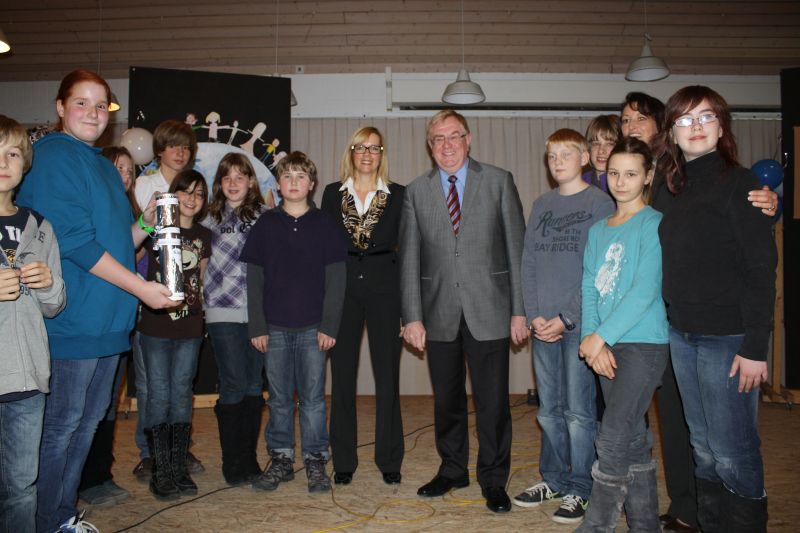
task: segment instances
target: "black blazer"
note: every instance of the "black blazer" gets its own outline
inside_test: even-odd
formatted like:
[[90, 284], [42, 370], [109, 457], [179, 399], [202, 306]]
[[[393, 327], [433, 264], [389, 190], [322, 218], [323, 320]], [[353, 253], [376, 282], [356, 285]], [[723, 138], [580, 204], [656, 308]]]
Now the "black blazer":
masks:
[[345, 228], [341, 210], [342, 195], [348, 192], [339, 190], [343, 184], [338, 181], [325, 186], [323, 195], [321, 209], [332, 217], [348, 244], [347, 279], [347, 292], [364, 290], [397, 295], [399, 298], [398, 238], [400, 219], [405, 191], [405, 187], [395, 183], [390, 183], [388, 201], [379, 221], [373, 229], [368, 249], [363, 251], [355, 247], [351, 237]]

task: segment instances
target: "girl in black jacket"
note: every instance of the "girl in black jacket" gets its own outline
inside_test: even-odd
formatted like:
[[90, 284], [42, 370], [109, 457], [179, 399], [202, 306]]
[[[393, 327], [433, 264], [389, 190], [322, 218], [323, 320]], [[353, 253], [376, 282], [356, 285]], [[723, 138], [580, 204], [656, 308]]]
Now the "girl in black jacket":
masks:
[[678, 91], [667, 102], [660, 144], [666, 155], [663, 168], [667, 185], [674, 198], [665, 213], [659, 231], [663, 253], [663, 295], [668, 306], [672, 360], [694, 449], [698, 498], [698, 520], [703, 531], [748, 532], [766, 531], [767, 516], [760, 442], [757, 430], [758, 385], [768, 376], [766, 359], [775, 293], [776, 252], [769, 219], [754, 209], [747, 200], [748, 192], [759, 187], [755, 175], [738, 164], [736, 143], [731, 131], [731, 115], [725, 99], [706, 86], [689, 86]]

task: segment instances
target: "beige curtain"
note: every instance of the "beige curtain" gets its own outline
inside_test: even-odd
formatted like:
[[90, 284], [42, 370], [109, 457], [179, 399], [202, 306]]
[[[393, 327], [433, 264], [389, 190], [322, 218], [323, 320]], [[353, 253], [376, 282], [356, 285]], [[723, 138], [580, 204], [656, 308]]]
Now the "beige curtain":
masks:
[[[367, 125], [376, 127], [384, 134], [391, 179], [405, 185], [432, 166], [425, 145], [425, 129], [427, 117], [366, 119], [347, 118], [335, 119], [293, 119], [292, 124], [292, 148], [305, 152], [317, 163], [321, 186], [338, 179], [339, 162], [350, 136], [357, 128]], [[513, 173], [527, 217], [532, 201], [550, 187], [544, 157], [546, 137], [559, 128], [573, 128], [583, 133], [591, 118], [579, 117], [560, 118], [556, 117], [468, 117], [473, 138], [472, 157], [508, 169]], [[780, 131], [780, 120], [734, 120], [733, 132], [738, 142], [740, 160], [743, 166], [749, 167], [758, 159], [776, 157]]]
[[[359, 127], [369, 125], [376, 127], [384, 134], [391, 179], [405, 185], [432, 166], [425, 145], [425, 129], [427, 117], [393, 118], [361, 119], [355, 118], [293, 119], [292, 124], [292, 149], [306, 152], [317, 164], [321, 187], [338, 179], [339, 162], [351, 134]], [[558, 128], [572, 128], [584, 133], [590, 119], [586, 117], [467, 117], [473, 134], [472, 157], [508, 169], [514, 174], [527, 220], [533, 200], [550, 188], [544, 157], [544, 145], [547, 137]], [[741, 163], [748, 167], [758, 159], [774, 157], [779, 144], [780, 120], [735, 120], [733, 130], [738, 142]], [[405, 350], [402, 357], [400, 385], [402, 394], [432, 394], [426, 362]], [[511, 355], [510, 390], [514, 393], [522, 393], [534, 386], [529, 346]], [[374, 384], [365, 334], [360, 363], [358, 394], [374, 394]]]

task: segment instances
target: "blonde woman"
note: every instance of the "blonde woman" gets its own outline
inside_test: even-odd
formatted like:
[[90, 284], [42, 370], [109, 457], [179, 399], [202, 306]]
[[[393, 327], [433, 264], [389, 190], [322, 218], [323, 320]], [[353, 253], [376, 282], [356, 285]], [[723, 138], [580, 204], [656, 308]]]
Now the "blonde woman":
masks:
[[400, 320], [399, 272], [397, 262], [397, 239], [405, 187], [391, 182], [388, 177], [388, 164], [383, 137], [375, 127], [362, 127], [353, 134], [343, 154], [340, 169], [340, 181], [326, 186], [321, 209], [334, 218], [348, 242], [347, 285], [343, 314], [336, 345], [331, 349], [332, 395], [330, 435], [336, 484], [349, 484], [357, 467], [356, 384], [361, 340], [365, 323], [369, 332], [369, 345], [376, 392], [375, 461], [387, 484], [401, 483], [400, 469], [404, 453], [404, 444], [399, 400]]

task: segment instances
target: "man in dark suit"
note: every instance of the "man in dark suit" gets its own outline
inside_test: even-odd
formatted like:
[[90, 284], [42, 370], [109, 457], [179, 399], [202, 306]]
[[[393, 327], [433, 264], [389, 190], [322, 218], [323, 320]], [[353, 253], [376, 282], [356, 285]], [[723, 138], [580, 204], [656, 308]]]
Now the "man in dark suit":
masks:
[[402, 315], [405, 341], [420, 351], [428, 350], [428, 361], [435, 398], [435, 422], [437, 450], [442, 460], [437, 476], [417, 491], [420, 496], [440, 496], [451, 489], [468, 486], [468, 437], [465, 356], [470, 366], [475, 403], [479, 444], [477, 478], [489, 509], [495, 512], [510, 511], [510, 501], [505, 491], [510, 466], [511, 422], [508, 394], [510, 340], [519, 345], [526, 341], [528, 334], [521, 290], [521, 259], [524, 231], [524, 220], [517, 190], [510, 172], [469, 159], [471, 136], [466, 119], [454, 110], [445, 110], [432, 117], [427, 128], [427, 142], [436, 167], [408, 185], [404, 201], [400, 232]]

